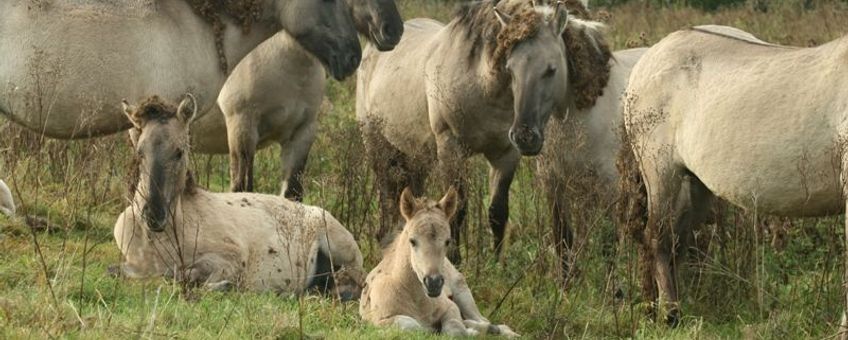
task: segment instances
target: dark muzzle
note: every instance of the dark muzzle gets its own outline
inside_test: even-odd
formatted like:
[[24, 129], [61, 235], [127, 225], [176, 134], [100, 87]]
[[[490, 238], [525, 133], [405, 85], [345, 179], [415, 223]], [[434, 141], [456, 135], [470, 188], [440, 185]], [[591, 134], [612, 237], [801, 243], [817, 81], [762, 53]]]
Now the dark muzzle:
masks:
[[519, 151], [523, 156], [534, 156], [540, 153], [544, 142], [544, 138], [540, 130], [534, 127], [529, 127], [525, 125], [519, 128], [512, 128], [509, 133], [509, 138], [511, 142]]
[[[142, 217], [147, 224], [150, 231], [156, 232], [160, 232], [164, 231], [167, 219], [167, 211], [163, 208], [154, 207], [150, 204], [146, 204], [142, 211]], [[160, 206], [164, 207], [164, 205], [156, 205]]]
[[432, 275], [424, 277], [424, 281], [424, 285], [427, 291], [427, 295], [432, 298], [438, 297], [441, 293], [444, 283], [444, 279], [442, 275]]

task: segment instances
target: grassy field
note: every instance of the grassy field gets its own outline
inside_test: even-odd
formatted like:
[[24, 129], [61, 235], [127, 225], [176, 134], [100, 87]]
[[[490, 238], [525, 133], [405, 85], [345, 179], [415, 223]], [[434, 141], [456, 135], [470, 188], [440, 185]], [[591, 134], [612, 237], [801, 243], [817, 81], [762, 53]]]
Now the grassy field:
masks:
[[[486, 168], [481, 159], [473, 160], [468, 224], [462, 246], [466, 261], [462, 267], [484, 314], [530, 338], [826, 338], [834, 335], [841, 312], [844, 234], [843, 217], [796, 220], [771, 219], [734, 211], [720, 223], [698, 231], [699, 251], [682, 275], [684, 320], [676, 330], [647, 319], [637, 283], [633, 245], [625, 239], [613, 256], [601, 251], [602, 235], [612, 234], [615, 228], [597, 204], [578, 207], [577, 237], [582, 247], [578, 256], [578, 273], [566, 291], [559, 289], [555, 252], [549, 242], [550, 230], [541, 184], [533, 178], [535, 160], [526, 158], [512, 187], [509, 245], [501, 258], [494, 258], [486, 220]], [[343, 303], [316, 296], [281, 297], [272, 294], [188, 292], [163, 279], [132, 281], [107, 276], [106, 267], [121, 260], [110, 231], [118, 214], [126, 205], [130, 155], [125, 134], [98, 139], [71, 142], [47, 140], [0, 120], [0, 176], [10, 185], [19, 204], [19, 216], [13, 219], [0, 216], [0, 338], [214, 338], [431, 338], [426, 334], [402, 334], [394, 330], [373, 328], [359, 320], [357, 303]], [[797, 0], [786, 0], [764, 12], [742, 7], [708, 13], [686, 8], [655, 8], [633, 4], [597, 11], [609, 27], [608, 39], [616, 49], [652, 44], [674, 30], [705, 23], [734, 25], [771, 42], [803, 46], [820, 44], [848, 33], [848, 6], [822, 0], [806, 11]], [[313, 148], [307, 172], [307, 202], [327, 208], [357, 236], [369, 269], [379, 261], [379, 246], [373, 235], [378, 226], [376, 193], [354, 119], [354, 80], [329, 84], [328, 95], [333, 105], [322, 115], [319, 139]], [[227, 157], [192, 155], [199, 183], [218, 192], [228, 187]], [[276, 147], [261, 151], [257, 160], [257, 187], [260, 192], [276, 193], [280, 182]], [[448, 20], [452, 5], [432, 0], [399, 0], [405, 18], [424, 17]], [[433, 196], [442, 195], [437, 185], [429, 185]]]

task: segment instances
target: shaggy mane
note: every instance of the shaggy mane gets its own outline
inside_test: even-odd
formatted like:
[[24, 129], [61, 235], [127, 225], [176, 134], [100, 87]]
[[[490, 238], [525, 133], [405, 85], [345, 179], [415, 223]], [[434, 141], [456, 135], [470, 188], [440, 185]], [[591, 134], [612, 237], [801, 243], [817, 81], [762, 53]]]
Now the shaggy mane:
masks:
[[585, 109], [594, 106], [597, 98], [603, 95], [603, 90], [609, 81], [612, 55], [611, 50], [603, 35], [604, 25], [599, 22], [591, 21], [589, 12], [585, 4], [578, 0], [566, 0], [565, 5], [569, 13], [569, 18], [562, 36], [566, 49], [569, 72], [569, 88], [574, 98], [574, 104], [577, 109]]
[[245, 34], [249, 33], [252, 26], [260, 17], [261, 11], [260, 0], [185, 0], [194, 10], [205, 21], [212, 26], [215, 36], [215, 43], [219, 58], [219, 65], [222, 72], [227, 75], [229, 69], [228, 65], [228, 61], [224, 53], [223, 39], [223, 35], [225, 27], [221, 16], [225, 16], [231, 18], [240, 26]]
[[509, 24], [504, 28], [494, 13], [494, 5], [492, 0], [467, 3], [461, 5], [455, 14], [453, 22], [456, 28], [463, 32], [466, 38], [471, 44], [469, 59], [472, 60], [483, 53], [491, 58], [496, 71], [503, 69], [505, 60], [515, 45], [536, 35], [544, 22], [543, 16], [532, 7], [529, 1], [509, 1], [500, 5], [498, 10], [511, 17]]

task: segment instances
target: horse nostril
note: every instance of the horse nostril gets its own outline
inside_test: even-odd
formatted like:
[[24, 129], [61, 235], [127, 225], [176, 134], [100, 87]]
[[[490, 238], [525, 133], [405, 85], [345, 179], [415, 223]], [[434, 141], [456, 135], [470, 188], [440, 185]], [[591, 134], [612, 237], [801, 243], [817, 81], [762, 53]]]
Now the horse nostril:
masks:
[[360, 56], [356, 54], [354, 54], [349, 56], [347, 61], [349, 66], [354, 67], [354, 68], [359, 65], [360, 61]]

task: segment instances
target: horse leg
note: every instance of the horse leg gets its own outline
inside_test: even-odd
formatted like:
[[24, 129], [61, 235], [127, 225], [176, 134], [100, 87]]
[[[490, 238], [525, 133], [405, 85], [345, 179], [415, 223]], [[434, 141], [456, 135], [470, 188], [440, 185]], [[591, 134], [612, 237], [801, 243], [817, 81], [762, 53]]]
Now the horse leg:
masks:
[[[848, 289], [845, 285], [844, 282], [848, 282], [848, 266], [846, 266], [843, 278], [843, 288], [845, 296], [843, 302], [843, 314], [840, 323], [838, 333], [840, 340], [848, 340]], [[841, 176], [843, 197], [848, 197], [848, 149], [846, 149], [845, 141], [848, 140], [845, 136], [845, 134], [841, 134], [840, 139], [842, 145], [840, 145], [843, 153], [842, 156], [842, 163]], [[848, 244], [848, 220], [846, 220], [845, 230], [846, 232], [844, 241]], [[848, 252], [843, 255], [843, 260], [848, 259]], [[846, 200], [846, 212], [848, 212], [848, 200]]]
[[467, 191], [465, 177], [465, 169], [467, 153], [459, 141], [449, 132], [444, 132], [436, 135], [438, 165], [441, 175], [448, 186], [453, 186], [457, 191], [459, 197], [457, 211], [451, 223], [451, 236], [453, 241], [448, 252], [448, 259], [453, 263], [457, 265], [461, 264], [461, 256], [459, 247], [461, 243], [461, 233], [467, 211]]
[[366, 275], [363, 268], [363, 257], [352, 234], [327, 213], [325, 223], [326, 228], [319, 228], [317, 232], [325, 231], [325, 235], [319, 235], [318, 240], [318, 251], [326, 255], [332, 265], [333, 273], [333, 282], [339, 297], [343, 300], [347, 300], [358, 299], [361, 294], [361, 287], [363, 287]]
[[380, 320], [376, 323], [379, 326], [394, 326], [400, 329], [405, 331], [412, 330], [423, 330], [432, 331], [431, 329], [422, 325], [419, 321], [412, 317], [404, 315], [397, 315], [391, 317]]
[[249, 114], [243, 114], [235, 113], [231, 114], [224, 112], [227, 129], [230, 160], [230, 169], [231, 191], [236, 192], [253, 191], [253, 163], [258, 142], [258, 130], [251, 118]]
[[381, 216], [379, 228], [377, 232], [377, 238], [381, 240], [391, 232], [401, 225], [399, 202], [400, 195], [406, 184], [407, 174], [405, 155], [388, 141], [382, 134], [380, 122], [367, 122], [361, 125], [362, 133], [366, 148], [367, 157], [376, 178]]
[[547, 177], [545, 179], [548, 204], [551, 216], [554, 246], [560, 259], [560, 267], [562, 272], [563, 286], [567, 284], [571, 270], [572, 258], [571, 247], [573, 243], [573, 234], [569, 224], [570, 214], [570, 207], [566, 188], [565, 179], [561, 176], [550, 174], [542, 174]]
[[[653, 201], [649, 209], [649, 227], [656, 231], [655, 267], [658, 292], [662, 302], [667, 305], [666, 321], [670, 326], [675, 327], [679, 324], [680, 316], [680, 310], [678, 293], [677, 272], [686, 252], [685, 241], [692, 232], [693, 228], [703, 223], [710, 208], [709, 202], [712, 195], [699, 179], [685, 169], [671, 168], [667, 178], [665, 185], [659, 184], [659, 191], [666, 199], [661, 196]], [[660, 216], [669, 216], [665, 221], [659, 221]], [[669, 212], [671, 214], [656, 214], [661, 211]], [[648, 183], [649, 188], [656, 183]]]
[[509, 215], [509, 189], [520, 160], [520, 155], [514, 148], [510, 147], [501, 153], [496, 155], [485, 155], [490, 164], [489, 180], [490, 200], [490, 204], [488, 212], [490, 227], [494, 236], [494, 248], [496, 257], [500, 256], [505, 236], [505, 230]]
[[300, 202], [303, 200], [303, 188], [301, 180], [307, 164], [309, 151], [314, 142], [317, 130], [317, 111], [306, 124], [304, 124], [295, 131], [291, 139], [284, 143], [280, 143], [281, 147], [281, 152], [280, 156], [282, 164], [282, 174], [283, 182], [281, 190], [281, 194], [289, 199]]

